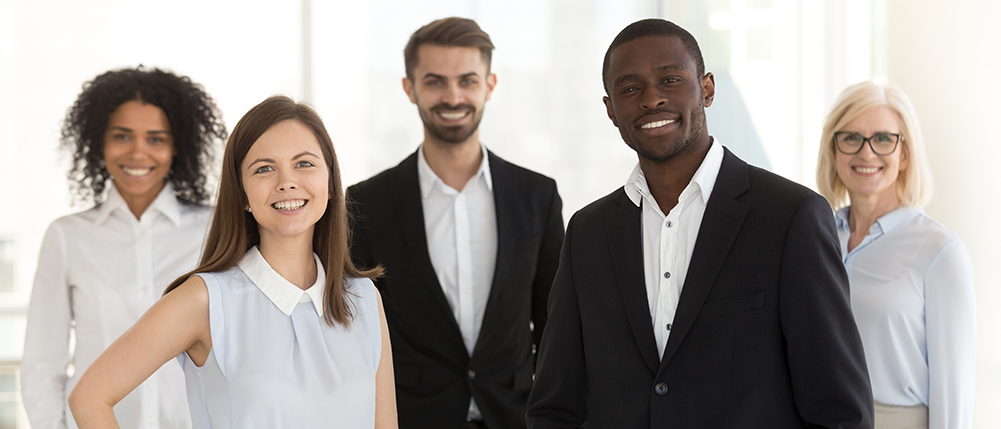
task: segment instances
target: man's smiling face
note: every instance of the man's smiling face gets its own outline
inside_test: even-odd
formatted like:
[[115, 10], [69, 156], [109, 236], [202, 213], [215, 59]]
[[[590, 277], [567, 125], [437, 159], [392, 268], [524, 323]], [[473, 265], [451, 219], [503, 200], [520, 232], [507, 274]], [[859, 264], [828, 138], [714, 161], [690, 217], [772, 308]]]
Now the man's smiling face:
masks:
[[643, 158], [657, 162], [666, 161], [696, 146], [698, 142], [708, 143], [704, 108], [711, 105], [714, 94], [714, 80], [711, 73], [699, 77], [695, 62], [679, 38], [668, 36], [647, 36], [624, 43], [611, 53], [606, 83], [609, 95], [604, 98], [608, 116], [619, 130], [623, 140]]
[[496, 84], [496, 77], [489, 73], [489, 67], [481, 56], [480, 49], [475, 47], [449, 47], [434, 45], [421, 45], [418, 50], [418, 62], [414, 70], [412, 82], [408, 77], [403, 80], [404, 89], [412, 102], [416, 104], [426, 131], [426, 136], [445, 143], [461, 143], [466, 141], [476, 132], [482, 116], [485, 103], [489, 99]]

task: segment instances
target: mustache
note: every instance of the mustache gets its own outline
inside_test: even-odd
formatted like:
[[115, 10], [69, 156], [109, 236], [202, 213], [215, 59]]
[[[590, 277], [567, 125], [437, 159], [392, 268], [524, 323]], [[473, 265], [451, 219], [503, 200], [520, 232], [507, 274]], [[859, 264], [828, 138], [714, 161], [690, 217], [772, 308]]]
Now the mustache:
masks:
[[444, 110], [451, 111], [463, 110], [474, 111], [476, 110], [474, 106], [470, 104], [466, 103], [462, 103], [457, 105], [451, 105], [443, 102], [435, 105], [429, 109], [431, 112], [435, 112]]

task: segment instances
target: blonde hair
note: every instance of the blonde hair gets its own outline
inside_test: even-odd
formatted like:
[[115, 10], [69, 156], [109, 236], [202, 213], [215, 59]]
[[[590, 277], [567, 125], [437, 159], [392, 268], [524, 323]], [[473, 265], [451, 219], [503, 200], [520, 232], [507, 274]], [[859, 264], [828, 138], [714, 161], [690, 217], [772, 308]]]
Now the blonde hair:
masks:
[[907, 160], [907, 168], [903, 170], [897, 178], [896, 193], [903, 206], [914, 207], [924, 207], [930, 201], [932, 194], [932, 180], [923, 138], [914, 107], [906, 95], [898, 88], [890, 84], [882, 84], [869, 81], [856, 84], [849, 87], [840, 94], [826, 120], [821, 137], [816, 176], [819, 193], [824, 196], [835, 210], [849, 204], [847, 189], [836, 172], [836, 156], [837, 150], [834, 140], [834, 134], [864, 112], [873, 107], [887, 107], [896, 113], [901, 129], [900, 149]]

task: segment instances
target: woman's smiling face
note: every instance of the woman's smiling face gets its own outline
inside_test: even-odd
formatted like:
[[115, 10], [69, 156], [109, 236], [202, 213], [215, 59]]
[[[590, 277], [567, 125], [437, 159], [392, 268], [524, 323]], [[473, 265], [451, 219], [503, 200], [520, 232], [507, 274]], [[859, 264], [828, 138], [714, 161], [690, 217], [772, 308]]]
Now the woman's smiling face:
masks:
[[295, 120], [286, 120], [271, 127], [258, 138], [248, 152], [241, 165], [243, 186], [251, 212], [258, 224], [262, 242], [281, 237], [295, 237], [307, 233], [311, 237], [315, 223], [321, 218], [327, 207], [329, 196], [329, 172], [318, 141], [309, 128]]
[[[890, 155], [876, 155], [867, 142], [858, 153], [850, 155], [835, 149], [836, 158], [835, 167], [839, 177], [846, 187], [851, 200], [876, 197], [883, 201], [898, 199], [896, 192], [896, 183], [901, 172], [907, 168], [908, 162], [903, 140]], [[867, 137], [879, 133], [901, 134], [900, 119], [894, 111], [884, 105], [867, 109], [844, 126], [840, 131], [853, 132]]]

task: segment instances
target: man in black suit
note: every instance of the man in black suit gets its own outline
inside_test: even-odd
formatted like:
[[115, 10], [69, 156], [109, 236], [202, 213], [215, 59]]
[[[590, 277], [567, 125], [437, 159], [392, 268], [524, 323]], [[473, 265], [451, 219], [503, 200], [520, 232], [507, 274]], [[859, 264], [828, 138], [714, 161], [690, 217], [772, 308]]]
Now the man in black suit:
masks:
[[533, 383], [535, 355], [546, 320], [546, 302], [558, 262], [563, 235], [562, 206], [554, 180], [504, 161], [482, 146], [478, 137], [478, 124], [497, 79], [490, 71], [491, 41], [472, 19], [449, 18], [430, 23], [413, 34], [404, 52], [407, 73], [402, 86], [424, 122], [424, 141], [416, 152], [392, 168], [347, 189], [354, 217], [351, 253], [360, 267], [384, 266], [387, 275], [376, 284], [382, 292], [393, 347], [400, 428], [524, 428], [528, 395]]
[[873, 405], [862, 347], [850, 309], [847, 278], [841, 262], [831, 209], [821, 196], [783, 178], [744, 163], [708, 135], [704, 111], [714, 100], [714, 75], [706, 73], [697, 43], [687, 31], [665, 20], [642, 20], [624, 28], [607, 50], [603, 72], [606, 111], [626, 143], [638, 153], [639, 163], [625, 186], [578, 211], [568, 224], [560, 265], [550, 296], [548, 324], [544, 333], [527, 419], [532, 429], [579, 427], [598, 428], [872, 428]]

